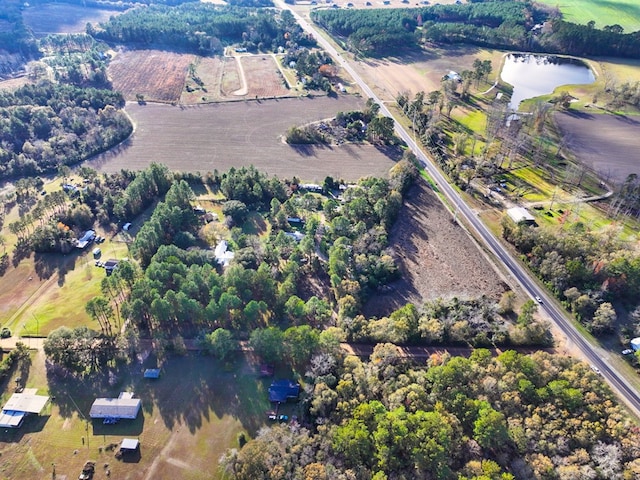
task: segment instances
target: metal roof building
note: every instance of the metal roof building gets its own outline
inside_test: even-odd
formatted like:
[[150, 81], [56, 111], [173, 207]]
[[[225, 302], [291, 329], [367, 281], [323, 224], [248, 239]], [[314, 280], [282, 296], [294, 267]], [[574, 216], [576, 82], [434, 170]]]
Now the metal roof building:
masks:
[[49, 400], [49, 396], [36, 395], [37, 389], [26, 389], [21, 393], [14, 393], [10, 398], [3, 408], [0, 414], [0, 427], [5, 428], [19, 428], [24, 420], [24, 417], [30, 413], [35, 414], [39, 414], [45, 407]]
[[141, 405], [141, 400], [133, 398], [133, 393], [129, 392], [121, 392], [118, 398], [98, 398], [94, 401], [89, 414], [90, 418], [94, 418], [131, 419], [135, 419], [140, 411]]
[[535, 222], [535, 217], [531, 215], [527, 209], [522, 207], [515, 207], [507, 209], [507, 215], [511, 218], [514, 223], [524, 223], [531, 224]]

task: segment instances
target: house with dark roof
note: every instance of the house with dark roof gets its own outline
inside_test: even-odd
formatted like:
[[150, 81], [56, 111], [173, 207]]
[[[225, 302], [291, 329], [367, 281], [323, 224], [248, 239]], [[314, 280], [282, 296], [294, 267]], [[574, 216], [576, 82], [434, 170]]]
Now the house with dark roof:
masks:
[[279, 380], [272, 383], [268, 390], [270, 403], [284, 403], [290, 400], [297, 400], [300, 392], [300, 386], [298, 383], [291, 380]]

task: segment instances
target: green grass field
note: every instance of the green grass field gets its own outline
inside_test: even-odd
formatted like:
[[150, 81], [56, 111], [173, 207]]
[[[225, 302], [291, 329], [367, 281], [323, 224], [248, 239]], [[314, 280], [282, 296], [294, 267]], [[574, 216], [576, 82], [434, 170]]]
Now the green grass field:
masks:
[[541, 3], [554, 7], [558, 6], [565, 20], [580, 24], [586, 24], [592, 20], [596, 22], [596, 28], [603, 28], [604, 26], [617, 24], [623, 27], [626, 33], [629, 33], [640, 30], [640, 2], [635, 0], [537, 0]]
[[[112, 478], [194, 479], [222, 479], [216, 463], [226, 449], [238, 446], [238, 435], [243, 432], [250, 437], [266, 424], [265, 411], [271, 409], [266, 390], [272, 378], [258, 378], [249, 359], [240, 354], [226, 365], [206, 356], [173, 357], [166, 361], [160, 379], [151, 381], [142, 378], [142, 367], [139, 363], [120, 369], [109, 383], [105, 378], [82, 381], [46, 378], [43, 352], [35, 352], [26, 383], [27, 387], [38, 388], [39, 393], [53, 396], [52, 402], [41, 415], [27, 418], [22, 428], [14, 430], [0, 429], [0, 478], [16, 480], [52, 477], [53, 464], [58, 478], [76, 479], [86, 459], [96, 461], [96, 480], [106, 480], [108, 469]], [[86, 421], [93, 400], [99, 396], [117, 396], [119, 391], [133, 391], [142, 401], [142, 410], [136, 420], [121, 421], [114, 425], [104, 425], [100, 420]], [[114, 447], [124, 438], [138, 438], [141, 443], [141, 457], [137, 462], [129, 463], [116, 460]], [[9, 397], [14, 384], [17, 373], [4, 383], [2, 401]], [[281, 411], [289, 415], [299, 414], [298, 404], [283, 405]], [[291, 372], [277, 371], [278, 376], [289, 376]]]

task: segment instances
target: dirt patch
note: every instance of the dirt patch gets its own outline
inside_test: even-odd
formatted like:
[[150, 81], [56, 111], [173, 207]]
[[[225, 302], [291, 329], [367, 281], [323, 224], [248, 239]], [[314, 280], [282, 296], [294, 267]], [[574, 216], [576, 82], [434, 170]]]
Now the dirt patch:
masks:
[[285, 86], [284, 80], [275, 62], [274, 58], [270, 55], [257, 55], [240, 57], [247, 81], [248, 90], [247, 95], [250, 99], [255, 96], [262, 98], [269, 97], [269, 98], [286, 96], [291, 94], [290, 90]]
[[638, 135], [640, 124], [639, 119], [620, 115], [592, 114], [585, 112], [555, 113], [555, 119], [568, 145], [579, 161], [600, 174], [605, 180], [615, 183], [620, 183], [630, 174], [634, 173], [639, 174], [640, 170], [637, 159], [637, 153], [640, 149], [640, 135]]
[[138, 94], [143, 95], [145, 100], [171, 103], [178, 101], [184, 87], [187, 73], [190, 64], [194, 63], [196, 56], [191, 54], [181, 54], [167, 51], [151, 50], [132, 50], [118, 53], [108, 66], [108, 75], [112, 82], [113, 89], [122, 92], [127, 100], [136, 100]]
[[90, 23], [94, 24], [107, 21], [111, 16], [120, 14], [122, 11], [93, 8], [89, 8], [61, 3], [52, 3], [28, 8], [23, 11], [23, 17], [26, 24], [37, 36], [43, 36], [48, 34], [67, 33], [84, 33], [86, 29], [86, 24]]
[[103, 171], [116, 172], [122, 169], [144, 169], [152, 162], [164, 163], [174, 171], [225, 171], [232, 167], [253, 165], [265, 172], [285, 178], [296, 176], [305, 181], [321, 183], [327, 175], [353, 181], [367, 175], [385, 176], [394, 163], [384, 152], [371, 145], [312, 146], [292, 147], [281, 140], [289, 127], [334, 117], [338, 111], [358, 110], [363, 107], [362, 99], [350, 96], [337, 97], [291, 98], [277, 100], [236, 102], [184, 107], [153, 104], [139, 105], [135, 102], [127, 105], [127, 110], [136, 125], [136, 131], [131, 139], [119, 147], [88, 162], [88, 165]]
[[398, 220], [392, 229], [390, 240], [393, 256], [400, 268], [402, 279], [391, 284], [392, 291], [388, 293], [376, 293], [366, 304], [364, 311], [367, 316], [384, 316], [409, 302], [420, 306], [426, 301], [442, 297], [474, 298], [485, 295], [498, 299], [506, 287], [499, 276], [468, 235], [458, 224], [452, 222], [452, 217], [426, 183], [420, 179], [408, 193]]

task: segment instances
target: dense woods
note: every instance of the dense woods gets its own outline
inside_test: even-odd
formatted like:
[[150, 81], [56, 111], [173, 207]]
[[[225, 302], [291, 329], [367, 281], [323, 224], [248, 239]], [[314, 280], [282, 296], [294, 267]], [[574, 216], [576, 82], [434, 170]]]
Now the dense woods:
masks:
[[[347, 46], [354, 52], [366, 55], [384, 55], [430, 42], [441, 43], [465, 43], [497, 48], [578, 55], [596, 55], [638, 58], [640, 48], [640, 33], [625, 34], [619, 25], [606, 26], [602, 29], [595, 29], [594, 24], [578, 25], [558, 19], [551, 12], [532, 2], [489, 1], [463, 4], [439, 5], [412, 9], [332, 10], [317, 10], [312, 13], [312, 20], [333, 34], [346, 38]], [[549, 28], [539, 28], [547, 20], [551, 21]]]
[[163, 45], [205, 54], [212, 53], [221, 54], [225, 45], [235, 43], [252, 51], [277, 50], [278, 46], [310, 45], [315, 42], [305, 34], [288, 11], [279, 12], [271, 9], [258, 9], [230, 6], [217, 6], [197, 2], [188, 3], [175, 7], [169, 7], [157, 5], [134, 9], [116, 17], [96, 28], [89, 28], [88, 33], [97, 38], [112, 42], [137, 44], [143, 46], [152, 45]]
[[0, 177], [20, 175], [36, 175], [40, 173], [54, 171], [61, 165], [71, 165], [110, 148], [125, 139], [132, 132], [132, 125], [122, 110], [125, 101], [118, 92], [90, 88], [86, 89], [44, 81], [37, 84], [27, 85], [13, 92], [0, 91]]
[[228, 451], [221, 459], [222, 467], [229, 477], [239, 480], [260, 478], [275, 479], [329, 478], [350, 480], [371, 479], [486, 479], [507, 480], [516, 478], [561, 480], [631, 478], [640, 474], [638, 443], [640, 433], [616, 405], [610, 391], [585, 364], [564, 357], [538, 353], [527, 356], [508, 351], [493, 358], [487, 350], [477, 350], [468, 358], [433, 355], [424, 367], [414, 367], [400, 358], [398, 348], [389, 344], [379, 344], [368, 361], [322, 353], [315, 356], [305, 376], [305, 418], [298, 424], [261, 429], [256, 438], [241, 448]]

